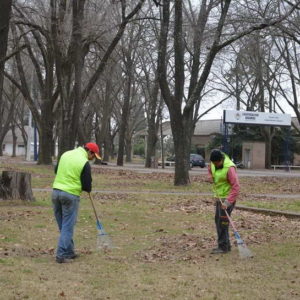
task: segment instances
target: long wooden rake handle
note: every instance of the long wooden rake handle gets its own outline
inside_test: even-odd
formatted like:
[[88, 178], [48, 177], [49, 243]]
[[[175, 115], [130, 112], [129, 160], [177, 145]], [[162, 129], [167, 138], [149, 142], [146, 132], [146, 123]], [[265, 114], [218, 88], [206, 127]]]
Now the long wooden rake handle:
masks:
[[87, 193], [89, 194], [89, 196], [93, 209], [97, 222], [101, 223], [100, 222], [96, 211], [92, 198], [91, 193]]
[[[224, 210], [231, 226], [232, 226], [234, 232], [238, 232], [235, 226], [233, 221], [229, 215], [226, 209]], [[223, 203], [217, 192], [216, 188], [214, 185], [213, 189], [218, 198], [218, 199], [223, 206]]]
[[[229, 222], [231, 225], [235, 233], [236, 231], [237, 233], [237, 230], [235, 226], [233, 221], [229, 215], [226, 209], [224, 209], [226, 215], [229, 221]], [[220, 202], [223, 206], [223, 203], [220, 197], [219, 199]]]

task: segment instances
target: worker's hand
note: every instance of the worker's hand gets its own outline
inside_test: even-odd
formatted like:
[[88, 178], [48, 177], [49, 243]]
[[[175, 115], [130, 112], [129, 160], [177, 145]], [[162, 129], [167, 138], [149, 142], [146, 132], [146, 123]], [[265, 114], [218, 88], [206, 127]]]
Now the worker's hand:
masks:
[[226, 200], [222, 202], [222, 204], [221, 208], [225, 210], [232, 204], [230, 203], [229, 203], [227, 199]]
[[224, 211], [225, 210], [229, 207], [223, 203], [221, 207]]

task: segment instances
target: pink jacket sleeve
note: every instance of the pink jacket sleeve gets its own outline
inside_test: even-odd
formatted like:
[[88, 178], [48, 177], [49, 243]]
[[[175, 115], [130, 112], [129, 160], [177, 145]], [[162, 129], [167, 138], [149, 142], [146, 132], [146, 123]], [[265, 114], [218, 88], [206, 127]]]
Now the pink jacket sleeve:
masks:
[[211, 170], [211, 166], [209, 164], [208, 166], [208, 170], [207, 177], [209, 181], [209, 182], [213, 183], [213, 179]]
[[230, 167], [227, 174], [227, 179], [228, 181], [231, 186], [231, 190], [229, 196], [227, 197], [227, 201], [232, 204], [235, 202], [240, 190], [240, 186], [237, 174], [236, 169], [235, 167]]

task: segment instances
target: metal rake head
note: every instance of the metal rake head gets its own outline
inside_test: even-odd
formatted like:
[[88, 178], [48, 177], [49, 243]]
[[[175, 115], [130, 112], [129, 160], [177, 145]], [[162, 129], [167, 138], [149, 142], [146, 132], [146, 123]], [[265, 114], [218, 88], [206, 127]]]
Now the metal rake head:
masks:
[[113, 248], [112, 242], [108, 234], [104, 233], [102, 232], [104, 231], [98, 231], [97, 240], [97, 249], [109, 249]]
[[249, 249], [244, 243], [236, 245], [238, 246], [239, 254], [241, 258], [252, 258], [253, 256], [252, 252]]

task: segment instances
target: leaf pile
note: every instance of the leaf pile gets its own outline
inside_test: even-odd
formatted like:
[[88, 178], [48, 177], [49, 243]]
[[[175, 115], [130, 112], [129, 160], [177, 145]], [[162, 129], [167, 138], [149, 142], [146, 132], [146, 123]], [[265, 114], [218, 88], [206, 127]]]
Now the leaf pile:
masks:
[[[215, 231], [210, 235], [202, 229], [208, 229], [202, 224], [195, 224], [194, 230], [197, 232], [205, 232], [202, 234], [185, 234], [169, 235], [165, 234], [156, 240], [156, 244], [147, 249], [138, 252], [136, 255], [139, 259], [146, 262], [169, 261], [190, 261], [196, 263], [204, 260], [209, 255], [211, 249], [216, 246]], [[235, 224], [242, 238], [247, 245], [254, 246], [264, 245], [271, 241], [273, 242], [284, 243], [284, 241], [292, 239], [296, 240], [300, 240], [300, 220], [292, 220], [282, 216], [269, 216], [243, 211], [234, 210], [232, 216]], [[191, 211], [191, 213], [201, 210], [201, 206], [197, 206], [192, 201], [186, 205], [179, 206], [179, 210], [188, 213]], [[236, 242], [232, 231], [230, 228], [231, 236], [231, 242], [236, 247]], [[211, 229], [214, 225], [214, 218], [212, 214]]]
[[130, 195], [129, 194], [121, 193], [103, 193], [95, 192], [97, 193], [93, 193], [93, 199], [100, 202], [102, 204], [106, 203], [104, 202], [119, 201], [125, 201], [129, 199], [130, 197]]
[[168, 182], [173, 182], [174, 178], [174, 174], [172, 173], [155, 172], [144, 173], [140, 173], [135, 171], [125, 170], [116, 170], [105, 168], [93, 168], [93, 174], [99, 174], [110, 175], [110, 179], [118, 181], [122, 179], [129, 180], [156, 180]]
[[169, 236], [165, 235], [157, 239], [157, 244], [153, 246], [148, 249], [135, 253], [138, 259], [146, 262], [169, 261], [190, 261], [195, 262], [200, 261], [204, 261], [207, 256], [208, 252], [202, 250], [206, 250], [211, 248], [214, 246], [215, 242], [214, 238], [210, 237], [202, 237], [198, 235], [186, 234], [185, 233], [178, 236]]
[[275, 194], [291, 194], [296, 193], [294, 194], [300, 193], [299, 177], [264, 177], [240, 177], [241, 191], [252, 194], [266, 193]]

